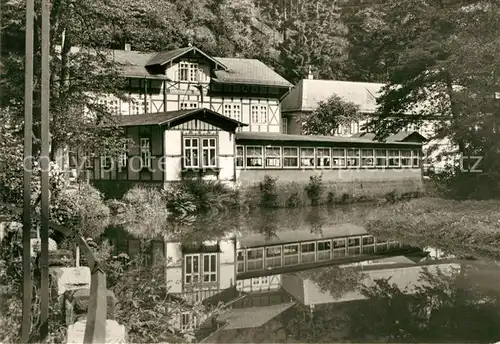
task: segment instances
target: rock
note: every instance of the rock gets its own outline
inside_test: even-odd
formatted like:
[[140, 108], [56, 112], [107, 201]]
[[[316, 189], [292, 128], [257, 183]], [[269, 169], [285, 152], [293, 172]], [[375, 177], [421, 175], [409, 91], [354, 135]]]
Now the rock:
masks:
[[[31, 239], [31, 256], [36, 256], [40, 252], [41, 246], [41, 239]], [[57, 244], [53, 239], [49, 238], [49, 252], [58, 250], [57, 249]]]
[[75, 267], [75, 261], [72, 250], [57, 250], [55, 251], [49, 252], [49, 266], [71, 267]]
[[[90, 298], [90, 288], [82, 288], [77, 290], [70, 290], [66, 291], [64, 295], [65, 311], [66, 324], [73, 324], [79, 316], [87, 314], [88, 305]], [[107, 319], [114, 319], [117, 300], [113, 292], [107, 289]]]
[[[117, 322], [113, 320], [107, 320], [106, 325], [106, 344], [110, 344], [127, 343], [127, 335], [125, 326], [121, 325]], [[85, 328], [86, 324], [86, 320], [82, 320], [72, 325], [68, 326], [67, 335], [67, 344], [80, 344], [84, 342]]]
[[62, 295], [68, 290], [72, 290], [86, 288], [90, 288], [91, 277], [91, 273], [89, 267], [49, 267], [49, 274], [55, 283], [55, 288], [58, 295]]

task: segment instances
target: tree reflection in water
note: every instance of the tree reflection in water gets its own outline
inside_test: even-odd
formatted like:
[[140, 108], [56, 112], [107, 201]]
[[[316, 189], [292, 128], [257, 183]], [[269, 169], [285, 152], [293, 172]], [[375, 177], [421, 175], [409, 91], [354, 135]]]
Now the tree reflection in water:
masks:
[[[442, 273], [430, 273], [427, 269], [423, 269], [419, 278], [424, 283], [412, 294], [386, 279], [377, 280], [375, 284], [369, 287], [361, 287], [362, 294], [370, 299], [365, 300], [317, 305], [313, 313], [308, 307], [299, 306], [283, 315], [282, 322], [286, 327], [288, 334], [296, 340], [306, 342], [371, 341], [384, 342], [496, 342], [500, 337], [500, 279], [500, 268], [483, 265], [462, 264], [461, 273], [456, 271], [450, 275]], [[322, 270], [316, 280], [325, 281], [328, 288], [335, 287], [334, 283], [330, 283], [328, 274], [333, 273], [330, 280], [336, 280], [336, 270]]]

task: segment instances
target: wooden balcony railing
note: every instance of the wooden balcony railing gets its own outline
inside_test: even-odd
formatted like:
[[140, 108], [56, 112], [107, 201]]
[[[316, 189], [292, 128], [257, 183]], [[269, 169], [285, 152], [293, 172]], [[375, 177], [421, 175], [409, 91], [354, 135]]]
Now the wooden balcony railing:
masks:
[[[100, 263], [92, 251], [86, 240], [81, 236], [77, 236], [76, 239], [78, 245], [85, 256], [91, 272], [90, 298], [87, 311], [86, 326], [84, 337], [84, 343], [106, 343], [107, 290], [106, 285], [106, 276]], [[49, 226], [67, 237], [72, 235], [72, 231], [53, 222], [49, 222]], [[22, 214], [23, 210], [0, 201], [0, 206], [4, 207], [18, 214]], [[34, 219], [40, 220], [40, 216], [33, 214]], [[49, 295], [41, 295], [41, 297], [49, 297]]]

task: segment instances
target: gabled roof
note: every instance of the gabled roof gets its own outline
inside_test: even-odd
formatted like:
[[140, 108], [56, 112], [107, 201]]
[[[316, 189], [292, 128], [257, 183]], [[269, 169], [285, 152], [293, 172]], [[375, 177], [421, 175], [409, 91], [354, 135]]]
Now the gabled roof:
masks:
[[[418, 142], [424, 142], [428, 139], [416, 131], [401, 131], [397, 133], [389, 136], [385, 140], [385, 142], [411, 142], [412, 139], [414, 139]], [[358, 133], [351, 136], [351, 137], [356, 138], [364, 138], [374, 140], [376, 134], [372, 133]]]
[[292, 142], [330, 143], [358, 143], [363, 144], [376, 142], [383, 144], [396, 144], [421, 145], [419, 142], [403, 141], [391, 141], [379, 142], [373, 140], [374, 134], [368, 134], [362, 137], [352, 137], [330, 136], [297, 135], [266, 132], [240, 132], [236, 134], [236, 140], [254, 140], [269, 141]]
[[222, 63], [201, 51], [201, 50], [195, 47], [186, 47], [168, 51], [160, 52], [155, 55], [147, 62], [145, 66], [148, 67], [156, 65], [164, 65], [190, 52], [194, 52], [199, 54], [203, 56], [214, 63], [219, 66], [223, 69], [227, 69], [227, 67]]
[[136, 126], [155, 125], [171, 127], [184, 123], [192, 119], [198, 119], [216, 126], [222, 126], [231, 130], [233, 130], [238, 127], [247, 126], [243, 123], [222, 115], [214, 111], [204, 108], [199, 109], [195, 109], [172, 111], [147, 114], [137, 115], [123, 115], [118, 118], [118, 126], [123, 127]]
[[[377, 110], [377, 104], [376, 99], [381, 95], [382, 89], [387, 84], [381, 83], [328, 80], [303, 79], [296, 85], [282, 101], [282, 112], [310, 112], [315, 110], [321, 101], [325, 101], [333, 95], [337, 95], [345, 101], [353, 103], [359, 107], [360, 112], [367, 114], [375, 114]], [[424, 101], [421, 103], [417, 104], [408, 110], [408, 114], [417, 111], [429, 103]]]
[[289, 88], [293, 85], [261, 61], [254, 59], [211, 57], [195, 47], [187, 47], [178, 49], [156, 53], [147, 53], [135, 51], [119, 50], [112, 50], [109, 57], [119, 64], [120, 63], [122, 76], [152, 79], [169, 79], [165, 74], [152, 74], [149, 67], [158, 66], [162, 66], [169, 62], [179, 58], [188, 53], [193, 52], [198, 53], [221, 68], [215, 70], [213, 81], [219, 83], [223, 83], [270, 86]]
[[352, 102], [360, 107], [360, 111], [364, 113], [375, 113], [377, 108], [376, 99], [380, 94], [381, 88], [386, 85], [381, 83], [357, 82], [332, 80], [305, 79], [300, 81], [286, 97], [282, 101], [282, 112], [305, 111], [313, 111], [317, 108], [320, 101], [325, 101], [334, 94], [346, 101]]
[[215, 59], [227, 66], [227, 70], [216, 70], [215, 75], [216, 77], [214, 81], [220, 83], [240, 84], [257, 85], [267, 85], [288, 88], [294, 86], [293, 85], [261, 61], [255, 59], [233, 58], [228, 58], [216, 57]]

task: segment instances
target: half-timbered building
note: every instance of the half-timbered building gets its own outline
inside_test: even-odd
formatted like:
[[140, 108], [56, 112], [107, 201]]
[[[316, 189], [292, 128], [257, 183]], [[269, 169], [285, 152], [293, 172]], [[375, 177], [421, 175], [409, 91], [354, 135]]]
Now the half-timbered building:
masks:
[[423, 137], [414, 132], [392, 137], [383, 142], [375, 142], [372, 137], [330, 137], [291, 135], [285, 134], [280, 102], [293, 86], [262, 61], [252, 59], [212, 57], [195, 47], [187, 47], [170, 51], [155, 53], [143, 53], [127, 49], [113, 51], [110, 55], [120, 66], [122, 75], [127, 79], [127, 100], [109, 96], [99, 100], [117, 114], [119, 125], [131, 141], [119, 156], [104, 155], [91, 159], [86, 157], [83, 174], [97, 185], [129, 185], [137, 183], [154, 183], [163, 186], [190, 176], [245, 185], [259, 183], [267, 174], [276, 177], [281, 181], [308, 182], [313, 174], [322, 174], [327, 182], [348, 184], [358, 189], [357, 181], [376, 183], [382, 180], [400, 182], [418, 189], [421, 182], [420, 154]]

